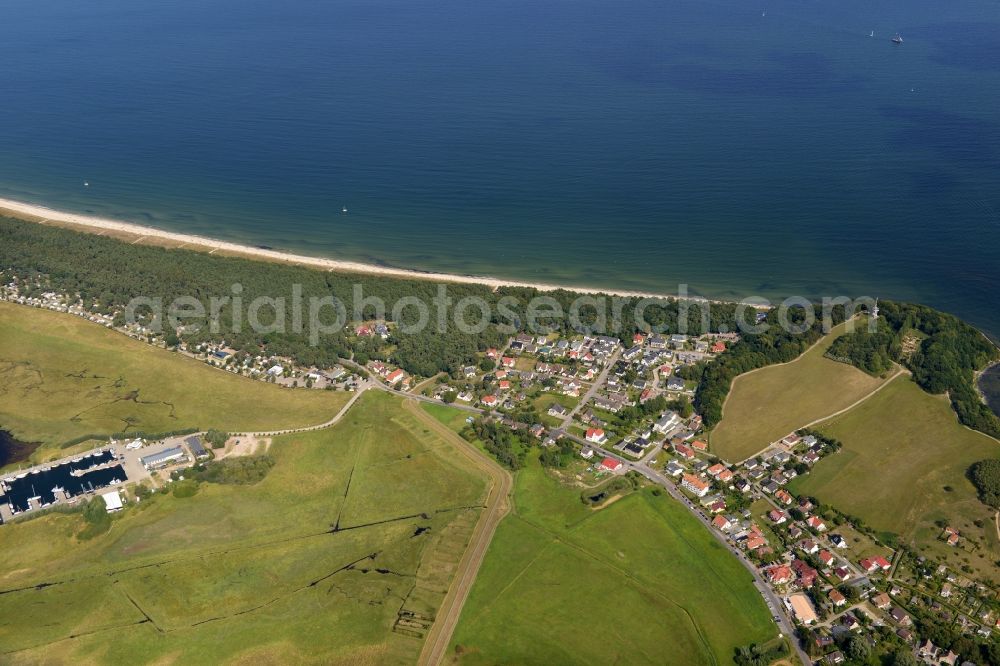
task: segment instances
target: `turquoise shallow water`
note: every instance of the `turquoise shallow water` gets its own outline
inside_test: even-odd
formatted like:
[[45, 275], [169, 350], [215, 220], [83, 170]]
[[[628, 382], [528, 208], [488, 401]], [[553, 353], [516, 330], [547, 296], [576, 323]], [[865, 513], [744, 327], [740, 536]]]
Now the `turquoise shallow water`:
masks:
[[[422, 269], [671, 292], [684, 282], [693, 293], [717, 297], [867, 295], [922, 301], [963, 316], [996, 336], [1000, 333], [1000, 115], [1000, 5], [969, 0], [815, 3], [781, 0], [753, 7], [743, 2], [599, 2], [592, 0], [482, 3], [412, 0], [245, 2], [8, 0], [0, 15], [0, 195], [252, 244]], [[905, 38], [899, 47], [887, 40], [897, 29]]]

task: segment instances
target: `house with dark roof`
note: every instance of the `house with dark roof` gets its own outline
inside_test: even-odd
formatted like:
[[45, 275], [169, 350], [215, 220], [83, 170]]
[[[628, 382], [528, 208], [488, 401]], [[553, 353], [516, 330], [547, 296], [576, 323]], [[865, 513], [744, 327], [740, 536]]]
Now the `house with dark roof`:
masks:
[[209, 453], [205, 448], [200, 437], [196, 436], [191, 436], [184, 440], [192, 456], [197, 460], [198, 460], [210, 457]]

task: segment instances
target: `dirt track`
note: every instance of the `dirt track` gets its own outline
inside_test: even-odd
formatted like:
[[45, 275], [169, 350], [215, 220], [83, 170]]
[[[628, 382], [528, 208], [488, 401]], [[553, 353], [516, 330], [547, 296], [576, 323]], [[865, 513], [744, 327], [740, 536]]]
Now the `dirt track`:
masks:
[[490, 487], [487, 495], [486, 506], [477, 523], [468, 547], [463, 555], [444, 601], [428, 634], [418, 660], [419, 665], [435, 666], [443, 661], [463, 607], [499, 522], [510, 512], [511, 506], [510, 496], [513, 483], [512, 475], [492, 459], [481, 453], [462, 438], [421, 409], [415, 400], [406, 400], [403, 406], [425, 425], [455, 447], [458, 452], [487, 474], [490, 480]]

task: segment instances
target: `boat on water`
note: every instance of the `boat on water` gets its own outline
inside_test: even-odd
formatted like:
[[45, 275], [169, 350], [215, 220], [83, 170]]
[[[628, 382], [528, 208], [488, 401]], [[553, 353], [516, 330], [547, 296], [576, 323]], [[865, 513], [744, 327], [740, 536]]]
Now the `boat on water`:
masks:
[[875, 33], [876, 32], [872, 31], [871, 30], [870, 37], [875, 37]]
[[896, 44], [900, 44], [904, 41], [903, 40], [899, 33], [897, 33], [891, 38], [891, 42]]

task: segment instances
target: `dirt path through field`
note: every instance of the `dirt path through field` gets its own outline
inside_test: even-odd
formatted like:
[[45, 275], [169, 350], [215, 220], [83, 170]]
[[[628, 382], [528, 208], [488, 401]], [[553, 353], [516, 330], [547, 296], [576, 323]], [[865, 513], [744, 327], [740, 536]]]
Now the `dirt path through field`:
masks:
[[851, 410], [872, 397], [887, 386], [901, 375], [909, 375], [910, 371], [900, 366], [895, 373], [884, 382], [873, 389], [872, 391], [860, 398], [850, 405], [833, 413], [815, 420], [803, 426], [799, 429], [809, 428], [843, 414]]
[[480, 452], [450, 429], [422, 409], [416, 400], [406, 400], [403, 406], [421, 422], [447, 442], [451, 443], [459, 454], [464, 456], [488, 475], [490, 482], [485, 508], [477, 523], [468, 547], [463, 555], [444, 601], [428, 634], [418, 660], [419, 665], [435, 666], [443, 661], [465, 602], [499, 523], [511, 510], [511, 495], [513, 479], [510, 473], [493, 460]]

